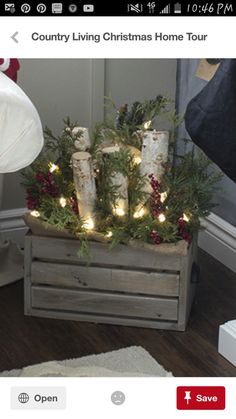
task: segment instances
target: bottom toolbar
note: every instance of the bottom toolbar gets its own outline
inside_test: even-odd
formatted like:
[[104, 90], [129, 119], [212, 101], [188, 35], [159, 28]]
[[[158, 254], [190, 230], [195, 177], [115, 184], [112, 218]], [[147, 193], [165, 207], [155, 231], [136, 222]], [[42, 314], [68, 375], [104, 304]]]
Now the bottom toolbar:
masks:
[[198, 377], [194, 378], [158, 377], [143, 377], [108, 377], [104, 378], [98, 377], [77, 377], [69, 378], [57, 377], [23, 378], [4, 378], [0, 379], [1, 390], [0, 394], [1, 412], [4, 419], [13, 419], [21, 415], [20, 410], [27, 414], [26, 410], [34, 411], [34, 419], [41, 418], [43, 413], [46, 418], [50, 415], [50, 419], [59, 418], [76, 418], [80, 417], [93, 418], [101, 415], [104, 419], [121, 417], [125, 419], [131, 417], [142, 418], [148, 413], [148, 417], [151, 419], [161, 415], [169, 415], [173, 418], [177, 418], [184, 414], [182, 410], [188, 410], [187, 418], [196, 417], [196, 410], [201, 410], [201, 419], [212, 418], [217, 414], [217, 418], [231, 418], [236, 416], [236, 378], [210, 378]]

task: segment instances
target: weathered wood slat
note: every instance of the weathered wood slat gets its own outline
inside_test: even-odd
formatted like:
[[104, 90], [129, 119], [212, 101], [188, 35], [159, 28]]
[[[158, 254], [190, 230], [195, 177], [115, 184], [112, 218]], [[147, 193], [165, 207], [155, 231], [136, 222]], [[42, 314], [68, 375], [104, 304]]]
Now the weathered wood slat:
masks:
[[32, 273], [31, 280], [33, 284], [45, 284], [57, 287], [88, 289], [94, 289], [110, 291], [124, 292], [138, 294], [144, 294], [164, 296], [178, 296], [179, 290], [179, 275], [166, 273], [148, 272], [125, 270], [97, 267], [92, 266], [88, 267], [84, 266], [34, 261], [31, 269]]
[[179, 330], [178, 323], [175, 321], [167, 321], [155, 320], [140, 318], [136, 318], [116, 316], [108, 316], [97, 314], [84, 314], [73, 312], [67, 312], [63, 311], [38, 309], [32, 308], [31, 313], [32, 316], [43, 317], [55, 319], [73, 320], [86, 322], [111, 324], [138, 327], [143, 327], [157, 329], [175, 330]]
[[[154, 251], [147, 250], [143, 248], [133, 248], [132, 246], [120, 245], [109, 251], [108, 247], [102, 243], [90, 242], [90, 261], [94, 264], [105, 264], [106, 266], [127, 267], [136, 269], [165, 270], [179, 271], [181, 267], [181, 255], [177, 254], [165, 254]], [[35, 258], [63, 263], [84, 264], [88, 262], [87, 257], [78, 257], [79, 243], [77, 240], [73, 240], [60, 238], [51, 238], [36, 236], [32, 236], [32, 256]]]
[[191, 283], [191, 272], [193, 263], [196, 259], [197, 243], [195, 238], [191, 245], [189, 249], [188, 255], [184, 256], [182, 260], [182, 265], [180, 273], [179, 299], [179, 307], [178, 318], [179, 330], [185, 330], [187, 322], [190, 312], [195, 292], [196, 285]]
[[25, 314], [46, 317], [115, 324], [173, 330], [185, 330], [195, 291], [195, 284], [191, 284], [191, 274], [192, 264], [196, 259], [197, 242], [196, 238], [188, 249], [182, 244], [175, 247], [167, 245], [153, 251], [152, 246], [140, 248], [140, 244], [134, 243], [128, 246], [120, 245], [110, 251], [104, 243], [90, 242], [90, 255], [89, 266], [87, 259], [78, 257], [79, 245], [78, 240], [53, 237], [45, 237], [28, 234], [26, 238], [25, 255]]
[[38, 286], [32, 286], [32, 308], [41, 308], [54, 310], [75, 311], [75, 312], [114, 315], [119, 315], [132, 317], [139, 317], [152, 319], [177, 320], [178, 306], [178, 299], [156, 298], [127, 295], [120, 295], [109, 293], [90, 292], [75, 290], [69, 290], [57, 288], [42, 287]]

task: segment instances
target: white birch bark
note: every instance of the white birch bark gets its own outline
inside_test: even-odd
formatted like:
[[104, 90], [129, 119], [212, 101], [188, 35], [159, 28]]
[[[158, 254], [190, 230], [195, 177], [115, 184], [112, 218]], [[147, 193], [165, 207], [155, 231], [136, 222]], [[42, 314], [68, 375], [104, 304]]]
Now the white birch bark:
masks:
[[80, 127], [74, 127], [72, 130], [72, 134], [75, 138], [79, 133], [81, 133], [78, 139], [76, 139], [74, 144], [75, 144], [76, 149], [83, 151], [88, 150], [91, 146], [90, 136], [89, 135], [88, 128]]
[[169, 131], [148, 131], [144, 132], [143, 136], [143, 140], [141, 158], [140, 171], [142, 176], [147, 176], [147, 180], [145, 188], [145, 192], [151, 192], [152, 190], [148, 176], [152, 173], [159, 182], [164, 172], [163, 164], [167, 162], [168, 156], [169, 135]]
[[77, 198], [80, 218], [85, 221], [83, 223], [88, 225], [88, 230], [91, 227], [94, 222], [94, 208], [96, 197], [96, 189], [91, 157], [90, 153], [86, 152], [77, 152], [72, 155], [72, 163], [74, 180]]

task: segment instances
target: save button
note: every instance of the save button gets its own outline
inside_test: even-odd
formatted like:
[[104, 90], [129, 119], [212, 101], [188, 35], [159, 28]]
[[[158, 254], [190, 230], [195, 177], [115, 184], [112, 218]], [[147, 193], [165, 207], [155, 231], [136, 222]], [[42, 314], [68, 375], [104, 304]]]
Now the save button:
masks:
[[221, 386], [189, 386], [187, 387], [181, 386], [177, 388], [177, 409], [182, 410], [225, 410], [225, 387]]

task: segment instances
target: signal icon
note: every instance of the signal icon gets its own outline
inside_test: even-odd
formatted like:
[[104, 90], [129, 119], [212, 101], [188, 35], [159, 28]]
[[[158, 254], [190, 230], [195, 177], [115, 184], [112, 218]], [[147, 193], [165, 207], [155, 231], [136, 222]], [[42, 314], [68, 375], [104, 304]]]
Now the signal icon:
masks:
[[163, 9], [162, 10], [160, 13], [161, 14], [170, 14], [171, 10], [170, 11], [171, 7], [170, 6], [172, 5], [169, 4]]

